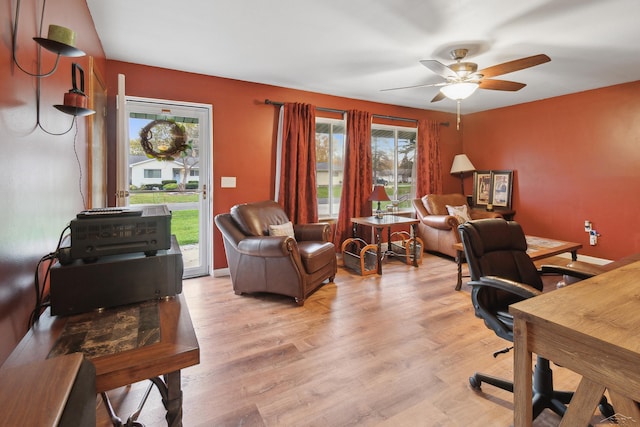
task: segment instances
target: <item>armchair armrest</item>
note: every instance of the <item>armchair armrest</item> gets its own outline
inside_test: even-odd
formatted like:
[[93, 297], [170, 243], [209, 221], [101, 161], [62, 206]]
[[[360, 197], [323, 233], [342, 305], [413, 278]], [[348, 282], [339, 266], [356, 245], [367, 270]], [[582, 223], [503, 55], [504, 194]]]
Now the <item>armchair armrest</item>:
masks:
[[327, 223], [309, 223], [307, 224], [298, 224], [294, 225], [294, 229], [296, 240], [301, 241], [331, 241], [331, 225]]
[[251, 256], [264, 257], [278, 257], [289, 256], [292, 249], [296, 244], [295, 240], [293, 238], [286, 236], [258, 236], [254, 237], [248, 237], [240, 241], [237, 247], [240, 253]]
[[455, 216], [447, 215], [427, 215], [421, 220], [424, 224], [437, 229], [447, 230], [454, 229], [458, 227], [458, 221]]
[[529, 298], [543, 294], [542, 292], [528, 285], [522, 283], [501, 278], [494, 276], [483, 276], [477, 281], [472, 281], [468, 283], [471, 286], [487, 286], [502, 290], [519, 296], [523, 298]]

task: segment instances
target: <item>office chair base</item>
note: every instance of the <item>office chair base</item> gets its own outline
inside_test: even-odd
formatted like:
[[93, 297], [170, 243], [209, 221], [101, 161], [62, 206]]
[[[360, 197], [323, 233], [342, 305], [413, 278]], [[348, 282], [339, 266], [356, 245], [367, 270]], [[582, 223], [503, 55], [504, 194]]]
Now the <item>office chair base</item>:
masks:
[[[563, 416], [567, 409], [566, 405], [569, 404], [574, 392], [558, 391], [553, 390], [553, 374], [548, 360], [538, 356], [533, 375], [533, 420], [545, 409], [549, 409], [561, 417]], [[513, 382], [480, 373], [476, 373], [468, 379], [473, 390], [480, 391], [482, 383], [489, 384], [506, 391], [513, 393]], [[603, 416], [607, 418], [611, 416], [615, 413], [614, 409], [608, 402], [606, 396], [603, 396], [599, 405], [599, 409]]]

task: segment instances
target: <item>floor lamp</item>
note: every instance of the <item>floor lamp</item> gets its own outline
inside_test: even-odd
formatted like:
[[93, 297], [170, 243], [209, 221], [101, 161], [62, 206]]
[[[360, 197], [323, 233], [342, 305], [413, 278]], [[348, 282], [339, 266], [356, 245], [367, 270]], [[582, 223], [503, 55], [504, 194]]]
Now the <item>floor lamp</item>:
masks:
[[476, 170], [474, 166], [469, 159], [465, 154], [457, 154], [454, 158], [450, 173], [453, 174], [459, 173], [461, 184], [461, 194], [465, 195], [464, 194], [464, 183], [463, 181], [464, 177], [464, 173], [471, 172]]

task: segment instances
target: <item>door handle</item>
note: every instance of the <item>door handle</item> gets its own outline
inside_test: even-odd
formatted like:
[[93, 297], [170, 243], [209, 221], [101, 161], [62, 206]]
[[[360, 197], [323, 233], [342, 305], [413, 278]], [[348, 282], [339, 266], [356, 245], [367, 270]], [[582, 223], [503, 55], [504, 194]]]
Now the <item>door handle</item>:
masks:
[[206, 200], [207, 194], [206, 183], [205, 185], [204, 183], [202, 192], [203, 196], [203, 199]]

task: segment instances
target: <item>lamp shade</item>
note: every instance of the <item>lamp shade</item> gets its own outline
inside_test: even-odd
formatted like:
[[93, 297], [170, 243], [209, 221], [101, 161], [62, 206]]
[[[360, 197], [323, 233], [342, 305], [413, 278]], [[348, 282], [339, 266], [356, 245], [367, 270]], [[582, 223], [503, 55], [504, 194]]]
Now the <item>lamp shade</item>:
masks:
[[454, 158], [450, 173], [452, 174], [457, 173], [462, 173], [466, 172], [475, 171], [475, 167], [474, 166], [469, 159], [465, 154], [457, 154]]
[[462, 100], [467, 98], [475, 92], [479, 86], [479, 83], [467, 82], [460, 83], [455, 83], [444, 86], [439, 90], [448, 98], [454, 100]]
[[375, 185], [371, 194], [369, 198], [370, 201], [390, 201], [390, 199], [387, 194], [385, 190], [383, 185]]

